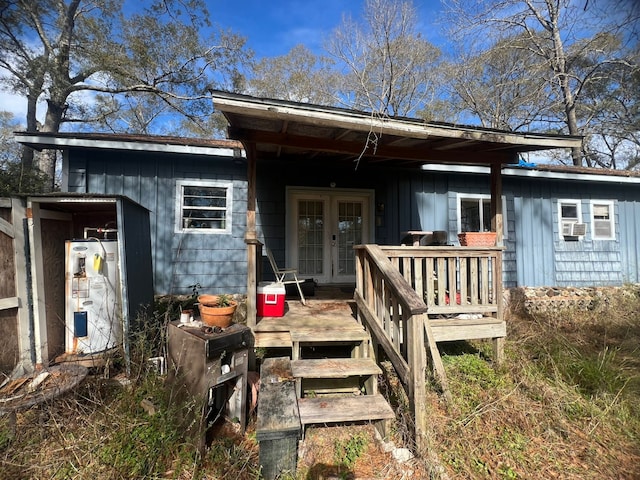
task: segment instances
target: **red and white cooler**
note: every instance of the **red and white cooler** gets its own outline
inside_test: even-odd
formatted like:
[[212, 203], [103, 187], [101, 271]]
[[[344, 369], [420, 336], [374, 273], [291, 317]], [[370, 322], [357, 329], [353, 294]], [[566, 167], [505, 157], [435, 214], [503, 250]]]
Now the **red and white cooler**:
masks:
[[260, 282], [257, 288], [257, 317], [281, 317], [284, 315], [285, 297], [285, 287], [283, 283]]

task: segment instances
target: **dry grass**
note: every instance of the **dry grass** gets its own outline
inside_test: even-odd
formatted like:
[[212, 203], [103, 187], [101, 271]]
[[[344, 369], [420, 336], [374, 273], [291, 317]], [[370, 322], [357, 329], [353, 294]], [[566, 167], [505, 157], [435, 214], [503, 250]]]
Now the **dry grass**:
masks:
[[487, 368], [485, 344], [450, 345], [444, 359], [454, 400], [451, 405], [444, 405], [439, 397], [432, 396], [431, 439], [450, 478], [548, 478], [577, 479], [640, 479], [640, 297], [636, 289], [613, 298], [609, 305], [601, 305], [590, 311], [567, 311], [536, 318], [513, 317], [507, 322], [510, 328], [506, 346], [507, 363], [501, 371]]
[[[488, 359], [488, 343], [442, 345], [442, 351], [453, 399], [448, 405], [432, 386], [427, 386], [430, 401], [428, 450], [423, 457], [400, 465], [374, 441], [371, 425], [308, 429], [296, 479], [345, 478], [431, 478], [470, 479], [499, 478], [626, 479], [640, 478], [640, 294], [631, 289], [588, 312], [567, 311], [546, 317], [509, 319], [509, 334], [506, 344], [506, 365], [496, 371]], [[209, 449], [201, 457], [190, 438], [183, 438], [177, 410], [185, 408], [159, 378], [138, 369], [129, 388], [117, 387], [98, 376], [87, 379], [74, 394], [18, 414], [15, 431], [4, 416], [0, 418], [0, 479], [88, 479], [93, 480], [134, 478], [217, 479], [259, 479], [258, 452], [252, 417], [246, 436], [237, 435], [231, 427], [215, 434]], [[404, 397], [392, 374], [382, 386], [389, 394], [398, 414], [392, 437], [397, 446], [411, 445], [409, 421]], [[143, 399], [151, 399], [159, 412], [151, 416], [140, 406]], [[368, 439], [360, 444], [352, 439]]]

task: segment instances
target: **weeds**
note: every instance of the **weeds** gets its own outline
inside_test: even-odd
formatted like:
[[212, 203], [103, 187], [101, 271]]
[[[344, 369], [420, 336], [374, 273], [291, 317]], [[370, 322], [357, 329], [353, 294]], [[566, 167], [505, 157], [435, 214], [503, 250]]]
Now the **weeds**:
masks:
[[509, 334], [505, 347], [507, 361], [504, 369], [494, 369], [484, 354], [485, 342], [470, 342], [466, 348], [444, 349], [443, 361], [449, 380], [454, 404], [444, 405], [431, 415], [431, 444], [438, 449], [450, 475], [459, 478], [562, 478], [573, 479], [640, 478], [640, 351], [637, 346], [640, 340], [640, 295], [622, 290], [619, 295], [607, 297], [589, 311], [565, 311], [551, 315], [528, 318], [513, 317], [508, 319]]
[[368, 440], [363, 434], [357, 434], [346, 440], [336, 440], [334, 447], [334, 459], [338, 465], [347, 469], [351, 469], [363, 453], [368, 445]]
[[[165, 342], [162, 319], [154, 318], [139, 318], [139, 329], [131, 341], [131, 372], [125, 377], [115, 370], [110, 373], [126, 380], [122, 384], [101, 375], [90, 375], [72, 394], [18, 413], [16, 428], [12, 429], [6, 416], [0, 418], [0, 478], [19, 480], [46, 478], [50, 479], [99, 480], [103, 479], [208, 478], [202, 472], [215, 470], [211, 462], [216, 462], [215, 452], [228, 452], [221, 465], [214, 465], [221, 474], [212, 478], [247, 479], [259, 479], [255, 442], [212, 438], [210, 454], [204, 457], [184, 424], [196, 407], [194, 400], [180, 394], [148, 365], [147, 358], [164, 353]], [[142, 407], [145, 402], [154, 406], [152, 413]], [[114, 368], [123, 367], [117, 361]]]
[[[453, 402], [447, 405], [435, 386], [426, 390], [429, 407], [428, 458], [433, 465], [442, 465], [449, 478], [487, 479], [550, 478], [577, 479], [640, 478], [640, 294], [623, 290], [621, 295], [598, 303], [596, 310], [585, 312], [562, 312], [562, 316], [508, 319], [509, 334], [505, 344], [506, 366], [497, 370], [487, 358], [484, 342], [441, 346]], [[14, 429], [7, 416], [0, 417], [0, 477], [14, 480], [43, 479], [105, 480], [127, 478], [221, 480], [259, 480], [258, 445], [250, 430], [244, 437], [229, 431], [214, 435], [205, 453], [195, 448], [179, 415], [196, 407], [174, 391], [147, 365], [146, 358], [164, 354], [164, 315], [157, 314], [139, 321], [140, 328], [131, 345], [131, 373], [125, 386], [97, 375], [91, 376], [71, 395], [20, 413]], [[305, 440], [312, 452], [308, 452], [296, 475], [283, 475], [282, 480], [307, 480], [323, 476], [381, 478], [439, 478], [437, 469], [418, 462], [407, 465], [408, 477], [391, 468], [388, 454], [382, 453], [373, 439], [372, 425], [307, 429]], [[398, 446], [411, 445], [410, 407], [398, 380], [389, 373], [380, 385], [398, 413], [391, 435]], [[151, 401], [156, 408], [153, 416], [141, 407], [143, 400]]]

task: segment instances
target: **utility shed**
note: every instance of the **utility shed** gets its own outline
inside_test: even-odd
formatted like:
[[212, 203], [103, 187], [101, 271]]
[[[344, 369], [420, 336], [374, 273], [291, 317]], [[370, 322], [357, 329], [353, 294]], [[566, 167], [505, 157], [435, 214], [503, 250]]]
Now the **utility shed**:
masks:
[[77, 195], [67, 194], [16, 196], [0, 199], [0, 279], [0, 333], [2, 340], [0, 352], [0, 371], [6, 373], [15, 370], [29, 372], [37, 365], [48, 365], [65, 352], [65, 270], [65, 244], [67, 240], [82, 239], [86, 228], [100, 230], [107, 224], [118, 233], [117, 267], [119, 274], [117, 289], [121, 299], [117, 316], [122, 325], [124, 356], [128, 358], [128, 335], [139, 313], [153, 302], [153, 283], [148, 210], [124, 196], [104, 195]]

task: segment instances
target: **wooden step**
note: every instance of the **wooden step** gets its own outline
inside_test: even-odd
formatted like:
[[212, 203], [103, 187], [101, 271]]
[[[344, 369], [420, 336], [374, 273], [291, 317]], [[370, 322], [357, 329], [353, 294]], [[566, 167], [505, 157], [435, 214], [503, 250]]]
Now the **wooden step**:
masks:
[[325, 343], [327, 344], [339, 342], [361, 342], [369, 339], [369, 334], [363, 329], [353, 329], [336, 331], [331, 329], [321, 328], [316, 329], [297, 329], [291, 332], [291, 340], [295, 343], [314, 343], [318, 344]]
[[290, 332], [292, 343], [292, 360], [298, 360], [302, 355], [302, 347], [343, 346], [351, 346], [351, 357], [367, 357], [369, 354], [370, 338], [369, 333], [362, 328], [335, 331], [331, 329], [323, 328], [315, 329], [297, 329]]
[[434, 319], [430, 320], [431, 328], [436, 342], [449, 341], [478, 339], [499, 338], [506, 337], [506, 322], [497, 318], [484, 316], [479, 318], [463, 319], [456, 318], [446, 319]]
[[298, 399], [298, 405], [300, 421], [303, 426], [314, 424], [345, 423], [350, 422], [388, 420], [396, 417], [394, 412], [382, 395], [362, 395], [362, 396], [306, 398]]
[[354, 376], [364, 376], [377, 375], [383, 373], [378, 366], [372, 359], [364, 358], [327, 358], [325, 359], [305, 359], [292, 361], [291, 365], [293, 376], [299, 378], [344, 378]]
[[284, 331], [275, 332], [268, 331], [264, 332], [254, 332], [254, 348], [291, 348], [292, 346], [291, 337], [288, 331]]

